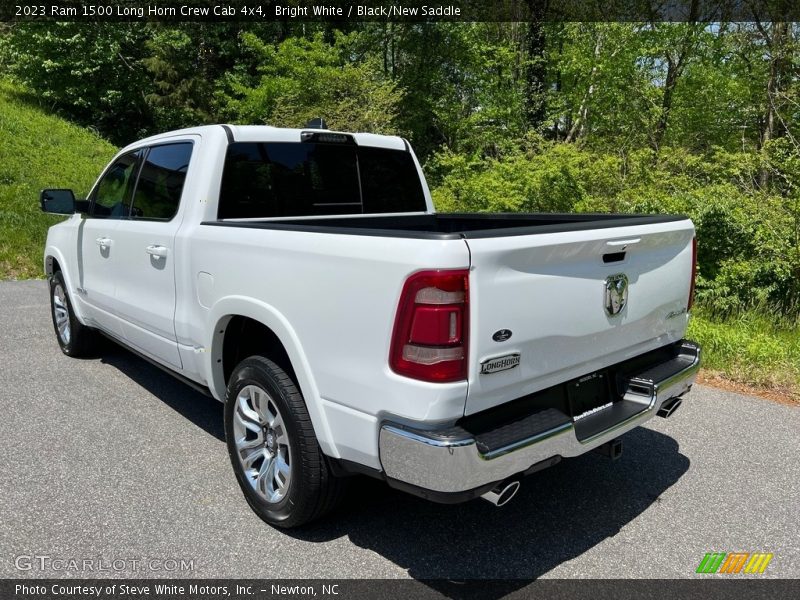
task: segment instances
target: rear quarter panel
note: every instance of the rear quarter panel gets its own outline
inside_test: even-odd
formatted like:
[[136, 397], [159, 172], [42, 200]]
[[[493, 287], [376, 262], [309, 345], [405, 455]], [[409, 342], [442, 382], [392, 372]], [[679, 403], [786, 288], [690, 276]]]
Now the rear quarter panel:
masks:
[[[469, 253], [463, 240], [428, 240], [298, 232], [202, 225], [193, 232], [190, 256], [198, 326], [192, 337], [203, 338], [206, 347], [220, 347], [213, 339], [218, 321], [233, 311], [250, 311], [275, 332], [289, 352], [324, 451], [330, 454], [378, 467], [378, 424], [386, 413], [407, 420], [452, 421], [463, 414], [468, 383], [430, 384], [395, 375], [388, 366], [389, 349], [396, 308], [404, 281], [411, 272], [427, 268], [457, 269], [469, 267]], [[208, 357], [209, 380], [218, 397], [224, 395], [221, 367], [213, 351]]]

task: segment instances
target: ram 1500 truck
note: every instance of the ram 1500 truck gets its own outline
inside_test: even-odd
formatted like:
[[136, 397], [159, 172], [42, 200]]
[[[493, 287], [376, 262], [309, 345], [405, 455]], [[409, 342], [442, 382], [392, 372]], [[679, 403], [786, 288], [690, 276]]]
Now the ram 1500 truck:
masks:
[[500, 506], [513, 497], [523, 476], [594, 449], [615, 456], [622, 448], [617, 437], [656, 415], [670, 416], [692, 384], [699, 365], [700, 347], [684, 338], [692, 302], [696, 251], [693, 222], [682, 216], [591, 214], [436, 214], [419, 162], [406, 141], [398, 137], [308, 129], [215, 125], [165, 133], [131, 144], [114, 157], [83, 201], [66, 189], [43, 190], [40, 200], [43, 211], [73, 215], [50, 229], [44, 253], [56, 338], [65, 355], [90, 354], [98, 331], [224, 403], [224, 425], [231, 464], [246, 499], [259, 516], [278, 527], [298, 526], [322, 515], [336, 503], [347, 474], [370, 474], [397, 488], [442, 503], [482, 497]]

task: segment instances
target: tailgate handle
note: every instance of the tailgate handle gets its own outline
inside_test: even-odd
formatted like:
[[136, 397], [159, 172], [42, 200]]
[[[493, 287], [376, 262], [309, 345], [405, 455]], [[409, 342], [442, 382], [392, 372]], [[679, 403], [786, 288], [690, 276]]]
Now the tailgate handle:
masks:
[[627, 252], [622, 251], [620, 252], [616, 252], [603, 254], [603, 263], [609, 263], [620, 262], [624, 260]]
[[620, 246], [623, 251], [627, 246], [639, 243], [641, 240], [641, 238], [634, 238], [630, 239], [609, 241], [605, 245], [615, 248]]

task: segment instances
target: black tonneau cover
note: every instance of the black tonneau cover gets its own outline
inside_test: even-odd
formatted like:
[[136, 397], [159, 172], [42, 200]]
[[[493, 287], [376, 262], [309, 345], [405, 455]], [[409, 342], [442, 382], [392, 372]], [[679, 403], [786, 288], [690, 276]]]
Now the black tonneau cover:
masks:
[[551, 213], [448, 213], [436, 214], [356, 216], [342, 216], [311, 218], [294, 218], [239, 221], [235, 220], [205, 221], [202, 225], [325, 233], [330, 234], [359, 235], [443, 240], [450, 239], [471, 239], [525, 235], [642, 225], [678, 221], [688, 219], [681, 215], [658, 215], [590, 213], [569, 214]]

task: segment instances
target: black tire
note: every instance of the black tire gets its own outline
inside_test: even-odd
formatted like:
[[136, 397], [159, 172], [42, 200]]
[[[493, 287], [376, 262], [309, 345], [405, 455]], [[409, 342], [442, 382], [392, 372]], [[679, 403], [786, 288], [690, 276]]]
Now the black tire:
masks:
[[[274, 362], [261, 356], [251, 356], [237, 365], [232, 374], [227, 389], [224, 413], [226, 442], [234, 473], [248, 503], [257, 515], [271, 525], [283, 528], [299, 527], [321, 517], [336, 507], [343, 493], [345, 482], [332, 474], [316, 438], [304, 399], [292, 378]], [[267, 393], [268, 397], [260, 396], [259, 404], [266, 403], [272, 408], [277, 408], [281, 422], [286, 428], [279, 427], [280, 434], [264, 425], [261, 434], [266, 456], [289, 456], [290, 481], [282, 497], [273, 502], [268, 499], [266, 490], [256, 490], [260, 485], [254, 468], [247, 473], [239, 452], [248, 453], [237, 446], [235, 419], [243, 423], [241, 409], [236, 405], [243, 402], [246, 409], [255, 406], [250, 399], [254, 386]], [[249, 441], [254, 449], [263, 447], [257, 438]], [[257, 434], [248, 433], [239, 436], [240, 443], [245, 437]], [[287, 441], [287, 447], [280, 447], [280, 438]], [[274, 447], [266, 445], [273, 440]], [[270, 484], [277, 487], [273, 479]], [[264, 458], [261, 466], [268, 461]], [[254, 421], [246, 421], [253, 426]], [[243, 432], [240, 425], [238, 431]]]
[[[75, 315], [63, 276], [61, 271], [55, 271], [49, 280], [51, 316], [57, 341], [63, 353], [71, 357], [82, 357], [94, 354], [98, 348], [97, 333], [92, 329], [80, 323]], [[57, 314], [57, 297], [59, 301], [58, 314], [63, 316], [65, 310], [68, 327], [64, 332], [60, 331]]]

